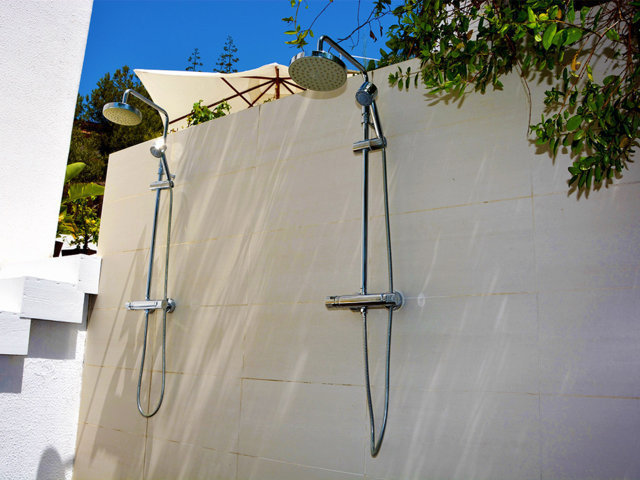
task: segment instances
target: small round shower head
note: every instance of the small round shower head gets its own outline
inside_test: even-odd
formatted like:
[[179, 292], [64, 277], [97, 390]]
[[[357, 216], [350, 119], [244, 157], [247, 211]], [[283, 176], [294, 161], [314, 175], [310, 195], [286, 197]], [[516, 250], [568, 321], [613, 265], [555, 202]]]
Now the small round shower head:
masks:
[[104, 105], [103, 110], [103, 116], [112, 122], [120, 125], [131, 126], [138, 125], [142, 120], [142, 114], [138, 109], [126, 103], [118, 102], [112, 102]]
[[375, 99], [377, 95], [377, 87], [372, 83], [365, 81], [361, 86], [356, 93], [356, 101], [362, 106], [366, 107], [371, 105]]
[[305, 56], [303, 51], [293, 58], [289, 67], [289, 73], [292, 79], [299, 85], [307, 89], [317, 91], [330, 91], [341, 87], [346, 81], [346, 69], [345, 65], [338, 57], [323, 51], [313, 51], [310, 56]]

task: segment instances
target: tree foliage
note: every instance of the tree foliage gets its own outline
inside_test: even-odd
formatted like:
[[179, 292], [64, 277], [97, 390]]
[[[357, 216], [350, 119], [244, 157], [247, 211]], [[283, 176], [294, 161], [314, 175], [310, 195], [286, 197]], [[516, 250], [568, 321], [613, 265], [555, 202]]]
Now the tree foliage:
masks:
[[[487, 88], [502, 89], [502, 76], [515, 71], [527, 85], [533, 80], [551, 82], [544, 99], [544, 112], [539, 122], [530, 125], [538, 146], [546, 145], [553, 156], [559, 151], [568, 151], [575, 161], [569, 168], [569, 183], [588, 190], [618, 175], [627, 167], [639, 139], [640, 129], [640, 1], [616, 0], [604, 3], [598, 0], [405, 0], [393, 3], [389, 0], [371, 1], [371, 16], [356, 31], [380, 16], [391, 15], [395, 22], [386, 32], [387, 40], [380, 65], [388, 65], [412, 58], [420, 58], [419, 72], [398, 70], [389, 76], [390, 83], [404, 89], [420, 82], [434, 95], [452, 95], [459, 98], [471, 89], [485, 93]], [[311, 31], [298, 26], [287, 32], [295, 37], [290, 43], [302, 47]], [[606, 62], [609, 71], [600, 78], [593, 67], [597, 60]], [[287, 23], [297, 23], [297, 16], [284, 19]], [[297, 9], [303, 0], [290, 0]]]
[[228, 35], [221, 54], [219, 56], [214, 69], [214, 72], [229, 73], [237, 72], [237, 68], [235, 66], [239, 59], [236, 55], [237, 49], [232, 37]]
[[193, 104], [193, 108], [188, 117], [188, 126], [200, 124], [213, 119], [227, 115], [230, 111], [231, 107], [226, 101], [224, 101], [215, 106], [213, 110], [205, 105], [202, 105], [202, 99]]
[[184, 69], [187, 71], [200, 71], [198, 67], [204, 66], [202, 65], [204, 64], [200, 61], [201, 59], [200, 53], [198, 48], [194, 48], [194, 50], [189, 57], [187, 61], [189, 65]]
[[79, 248], [88, 249], [89, 244], [98, 242], [100, 222], [99, 213], [101, 206], [101, 197], [104, 193], [104, 186], [94, 183], [82, 183], [72, 182], [86, 169], [86, 164], [79, 162], [67, 164], [65, 182], [60, 209], [57, 233], [58, 237], [67, 236], [71, 238], [71, 245], [75, 245]]

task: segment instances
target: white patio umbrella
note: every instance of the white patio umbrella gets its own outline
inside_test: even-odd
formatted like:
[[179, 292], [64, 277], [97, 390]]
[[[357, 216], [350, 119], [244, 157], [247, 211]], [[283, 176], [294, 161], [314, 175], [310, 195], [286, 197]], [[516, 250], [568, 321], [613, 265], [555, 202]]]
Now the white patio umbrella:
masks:
[[152, 100], [166, 110], [170, 118], [169, 129], [177, 129], [187, 126], [187, 118], [195, 103], [202, 99], [202, 104], [212, 108], [224, 101], [230, 104], [232, 113], [272, 100], [303, 91], [304, 89], [291, 80], [286, 66], [273, 63], [251, 70], [233, 73], [178, 71], [135, 69], [134, 71], [147, 90]]

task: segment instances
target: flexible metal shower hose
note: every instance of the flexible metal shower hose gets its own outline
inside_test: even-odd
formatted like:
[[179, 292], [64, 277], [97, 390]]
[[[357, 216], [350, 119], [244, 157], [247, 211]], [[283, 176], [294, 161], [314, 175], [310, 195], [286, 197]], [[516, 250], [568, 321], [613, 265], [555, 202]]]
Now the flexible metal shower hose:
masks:
[[[388, 306], [388, 321], [386, 351], [385, 374], [385, 397], [383, 418], [379, 436], [376, 442], [375, 437], [375, 420], [373, 410], [369, 369], [368, 346], [367, 307], [361, 309], [363, 321], [363, 341], [364, 361], [367, 401], [370, 425], [370, 448], [372, 457], [376, 457], [380, 449], [384, 436], [387, 423], [389, 400], [390, 366], [391, 335], [392, 331], [393, 308]], [[382, 148], [382, 155], [383, 184], [384, 196], [385, 231], [386, 237], [389, 292], [393, 292], [392, 254], [391, 249], [388, 191], [386, 158], [386, 148]]]
[[[146, 413], [141, 404], [141, 387], [145, 361], [148, 332], [149, 318], [149, 310], [145, 310], [145, 319], [144, 334], [142, 356], [137, 387], [137, 406], [139, 411], [142, 416], [148, 418], [154, 416], [159, 410], [163, 401], [165, 390], [166, 364], [166, 326], [168, 309], [163, 307], [162, 345], [162, 371], [161, 390], [159, 400], [155, 407], [150, 413]], [[171, 233], [171, 225], [173, 201], [173, 189], [169, 187], [169, 206], [167, 230], [167, 237], [165, 259], [163, 294], [163, 299], [168, 300], [168, 273]], [[160, 190], [158, 190], [157, 195], [152, 236], [152, 247], [150, 250], [150, 261], [147, 297], [149, 296], [149, 291], [154, 251], [155, 238]]]

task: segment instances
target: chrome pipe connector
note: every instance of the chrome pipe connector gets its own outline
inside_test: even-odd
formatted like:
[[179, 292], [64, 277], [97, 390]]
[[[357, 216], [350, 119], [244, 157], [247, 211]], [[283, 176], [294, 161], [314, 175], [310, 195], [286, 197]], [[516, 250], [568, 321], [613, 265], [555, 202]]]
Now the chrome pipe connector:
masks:
[[403, 295], [397, 291], [385, 293], [331, 296], [326, 297], [325, 303], [326, 309], [349, 309], [355, 311], [359, 311], [363, 308], [390, 308], [394, 310], [401, 308], [404, 302]]
[[174, 299], [168, 298], [167, 299], [157, 300], [147, 300], [135, 301], [127, 302], [125, 305], [128, 310], [145, 310], [151, 312], [157, 310], [165, 310], [169, 313], [172, 313], [176, 307], [176, 303]]

